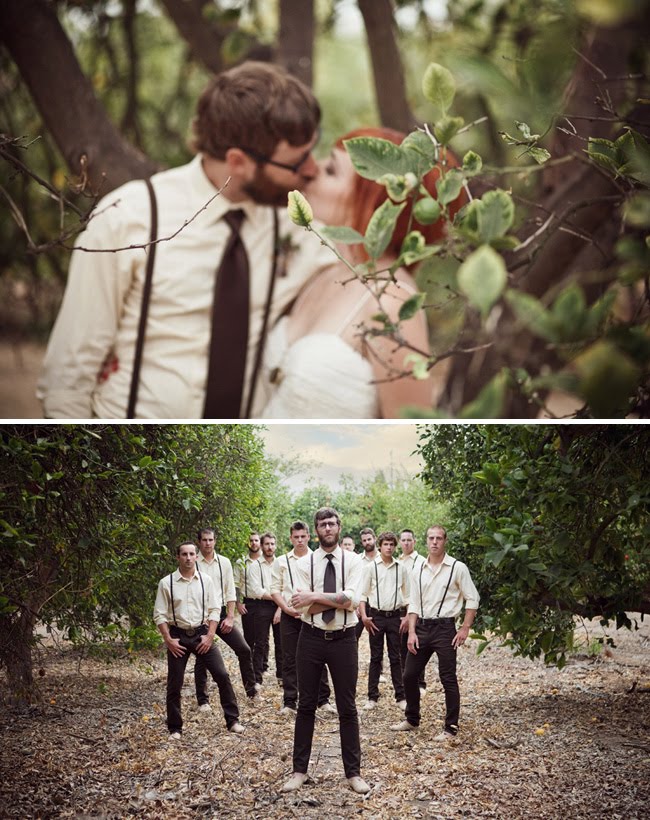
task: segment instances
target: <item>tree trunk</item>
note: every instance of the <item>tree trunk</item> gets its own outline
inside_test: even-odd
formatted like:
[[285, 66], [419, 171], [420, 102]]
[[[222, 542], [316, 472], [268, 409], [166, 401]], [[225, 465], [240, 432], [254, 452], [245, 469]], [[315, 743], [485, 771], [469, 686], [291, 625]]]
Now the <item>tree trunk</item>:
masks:
[[[576, 159], [573, 163], [545, 170], [541, 216], [545, 219], [547, 214], [566, 215], [565, 225], [571, 232], [554, 229], [534, 241], [527, 249], [527, 265], [512, 273], [520, 289], [537, 297], [556, 292], [571, 278], [581, 282], [590, 301], [598, 297], [607, 283], [582, 282], [581, 274], [606, 269], [612, 260], [614, 246], [620, 235], [620, 217], [615, 199], [621, 193], [616, 183], [605, 173]], [[634, 26], [596, 30], [582, 48], [581, 57], [567, 90], [564, 108], [578, 135], [572, 137], [558, 130], [551, 151], [554, 158], [585, 151], [588, 135], [615, 139], [620, 133], [620, 123], [601, 109], [598, 99], [610, 99], [614, 109], [622, 107], [629, 89], [620, 78], [629, 74], [628, 59], [637, 42], [647, 42], [648, 24], [638, 20]], [[499, 337], [509, 339], [509, 349], [505, 357], [497, 347], [468, 356], [455, 356], [447, 394], [453, 396], [452, 412], [477, 395], [507, 361], [508, 365], [525, 367], [531, 373], [544, 361], [553, 364], [544, 342], [526, 331], [517, 334], [507, 313], [500, 323]], [[537, 415], [538, 407], [515, 394], [504, 411], [504, 417], [517, 418]], [[650, 120], [648, 106], [640, 106], [630, 115], [636, 119]], [[523, 241], [539, 227], [532, 222], [518, 236]], [[520, 255], [514, 254], [506, 259], [510, 270], [514, 261], [522, 261]], [[566, 120], [560, 120], [557, 125], [568, 128]]]
[[4, 0], [0, 19], [0, 37], [20, 71], [49, 130], [73, 174], [77, 175], [93, 195], [106, 193], [130, 179], [146, 177], [156, 170], [156, 165], [127, 142], [112, 123], [94, 94], [91, 84], [82, 72], [67, 36], [50, 5], [42, 0]]
[[377, 102], [382, 125], [409, 133], [415, 126], [416, 122], [408, 104], [406, 90], [403, 66], [395, 35], [395, 25], [393, 7], [391, 0], [358, 0], [358, 5], [364, 20], [372, 65]]
[[32, 654], [32, 647], [35, 619], [34, 615], [27, 610], [22, 610], [17, 619], [13, 620], [8, 624], [9, 619], [5, 618], [0, 619], [3, 637], [0, 649], [0, 666], [4, 666], [7, 671], [7, 680], [10, 697], [13, 702], [33, 702], [38, 699], [38, 693], [34, 684]]
[[279, 0], [279, 28], [277, 61], [310, 88], [312, 86], [313, 78], [313, 55], [315, 18], [313, 0]]

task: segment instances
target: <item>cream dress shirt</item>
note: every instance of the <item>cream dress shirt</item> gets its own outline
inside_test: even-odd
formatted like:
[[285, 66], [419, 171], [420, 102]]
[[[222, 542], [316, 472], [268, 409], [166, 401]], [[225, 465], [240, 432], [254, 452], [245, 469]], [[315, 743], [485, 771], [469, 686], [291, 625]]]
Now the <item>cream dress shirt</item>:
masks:
[[[231, 231], [221, 218], [228, 209], [243, 208], [246, 214], [241, 233], [250, 263], [250, 319], [244, 409], [246, 405], [254, 357], [260, 335], [272, 265], [273, 209], [250, 201], [230, 203], [226, 191], [205, 205], [218, 191], [204, 174], [200, 154], [187, 164], [152, 176], [158, 204], [158, 237], [153, 284], [135, 416], [153, 419], [202, 418], [206, 385], [213, 296], [217, 268]], [[42, 399], [46, 418], [125, 418], [143, 289], [147, 251], [128, 247], [148, 243], [150, 230], [150, 200], [143, 180], [131, 181], [110, 193], [99, 203], [72, 256], [63, 302], [49, 341], [37, 394]], [[285, 207], [278, 210], [281, 245], [292, 249], [281, 257], [270, 319], [271, 325], [312, 275], [333, 263], [333, 256], [312, 233], [291, 223]], [[108, 353], [114, 351], [120, 367], [100, 384], [96, 378]], [[89, 248], [104, 252], [87, 253], [79, 248]]]
[[262, 556], [256, 559], [252, 559], [248, 555], [236, 564], [234, 570], [236, 587], [240, 591], [242, 598], [250, 598], [261, 599], [265, 594], [269, 594], [271, 579], [271, 569]]
[[[154, 622], [158, 625], [165, 623], [185, 629], [196, 628], [208, 620], [219, 621], [220, 608], [217, 604], [217, 600], [213, 583], [208, 575], [201, 573], [201, 578], [195, 568], [195, 575], [190, 579], [185, 579], [178, 570], [171, 574], [164, 577], [159, 583], [154, 608]], [[173, 587], [173, 608], [171, 591]]]
[[[410, 578], [411, 592], [410, 597], [409, 614], [414, 613], [423, 618], [458, 617], [464, 606], [468, 609], [478, 609], [480, 599], [467, 567], [462, 561], [456, 561], [455, 566], [453, 557], [445, 554], [442, 562], [434, 567], [427, 561], [417, 565]], [[445, 596], [445, 591], [453, 566], [453, 572], [448, 591]]]
[[366, 580], [364, 592], [364, 599], [369, 607], [386, 611], [392, 611], [407, 606], [409, 602], [409, 583], [408, 572], [400, 562], [393, 558], [387, 566], [379, 554], [366, 572]]
[[273, 566], [270, 592], [273, 594], [280, 594], [289, 606], [292, 595], [295, 591], [296, 565], [300, 558], [295, 555], [295, 551], [291, 549], [290, 553], [277, 557]]
[[230, 601], [236, 601], [236, 595], [232, 565], [229, 559], [215, 553], [213, 560], [209, 563], [201, 553], [197, 558], [197, 567], [200, 571], [211, 578], [214, 586], [219, 609], [225, 606]]
[[[358, 621], [355, 610], [361, 600], [363, 577], [361, 562], [350, 558], [350, 553], [337, 546], [331, 554], [334, 555], [333, 563], [335, 568], [338, 592], [343, 592], [351, 601], [350, 610], [335, 609], [335, 618], [329, 623], [325, 623], [321, 613], [313, 615], [308, 614], [309, 606], [302, 608], [301, 618], [304, 622], [325, 630], [337, 630], [355, 625]], [[297, 563], [294, 582], [297, 590], [323, 592], [324, 575], [327, 562], [327, 553], [319, 546], [317, 549], [300, 558]], [[313, 568], [313, 589], [312, 586], [312, 564]]]

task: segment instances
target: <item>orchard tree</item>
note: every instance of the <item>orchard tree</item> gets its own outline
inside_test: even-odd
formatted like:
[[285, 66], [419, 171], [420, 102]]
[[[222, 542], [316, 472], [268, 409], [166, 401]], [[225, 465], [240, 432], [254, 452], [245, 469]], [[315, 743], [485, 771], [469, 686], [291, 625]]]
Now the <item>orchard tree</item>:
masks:
[[481, 596], [477, 627], [486, 643], [492, 635], [528, 658], [543, 656], [545, 662], [563, 665], [568, 651], [573, 650], [575, 618], [600, 618], [603, 626], [612, 621], [619, 627], [633, 625], [627, 613], [650, 614], [650, 431], [644, 425], [522, 425], [422, 426], [419, 447], [425, 466], [421, 478], [450, 506], [449, 551], [469, 564]]
[[234, 558], [245, 550], [248, 530], [265, 511], [266, 464], [255, 427], [232, 425], [93, 425], [27, 426], [5, 425], [0, 442], [0, 497], [2, 501], [1, 539], [4, 567], [0, 585], [0, 666], [5, 668], [12, 694], [18, 698], [35, 696], [31, 657], [37, 624], [54, 627], [74, 642], [114, 637], [126, 638], [136, 645], [152, 633], [151, 615], [157, 578], [174, 568], [175, 547], [182, 539], [194, 540], [197, 527], [214, 526], [221, 551]]

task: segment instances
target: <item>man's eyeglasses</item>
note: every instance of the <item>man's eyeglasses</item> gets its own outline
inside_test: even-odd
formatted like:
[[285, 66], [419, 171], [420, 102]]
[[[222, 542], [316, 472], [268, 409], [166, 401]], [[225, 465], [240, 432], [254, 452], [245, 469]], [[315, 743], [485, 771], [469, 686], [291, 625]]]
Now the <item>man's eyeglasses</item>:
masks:
[[339, 523], [335, 520], [329, 520], [325, 521], [319, 521], [316, 525], [318, 529], [335, 528], [339, 526]]
[[319, 140], [320, 136], [320, 130], [314, 143], [301, 157], [296, 163], [290, 164], [281, 162], [274, 160], [267, 156], [249, 148], [241, 147], [242, 151], [254, 159], [258, 162], [275, 166], [291, 172], [296, 175], [302, 166], [306, 163]]

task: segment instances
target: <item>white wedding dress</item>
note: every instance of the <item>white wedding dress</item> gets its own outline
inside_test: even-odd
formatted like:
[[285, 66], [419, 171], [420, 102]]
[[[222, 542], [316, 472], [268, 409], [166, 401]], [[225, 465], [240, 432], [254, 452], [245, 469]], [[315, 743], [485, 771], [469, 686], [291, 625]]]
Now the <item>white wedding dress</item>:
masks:
[[258, 384], [254, 417], [271, 419], [314, 418], [377, 418], [379, 413], [377, 387], [371, 383], [373, 375], [371, 364], [335, 332], [319, 332], [303, 336], [290, 345], [287, 341], [287, 316], [281, 318], [268, 335], [262, 368]]

